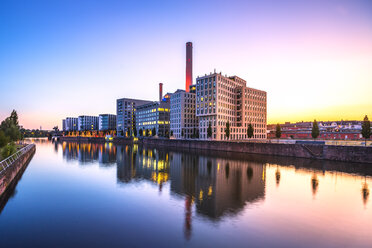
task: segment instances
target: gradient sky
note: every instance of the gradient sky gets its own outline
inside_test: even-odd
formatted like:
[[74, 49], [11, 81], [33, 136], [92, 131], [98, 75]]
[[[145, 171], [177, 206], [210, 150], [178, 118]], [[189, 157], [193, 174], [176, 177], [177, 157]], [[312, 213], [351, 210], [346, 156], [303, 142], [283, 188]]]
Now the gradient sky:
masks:
[[228, 75], [236, 75], [246, 80], [248, 86], [268, 91], [268, 123], [290, 121], [313, 120], [362, 119], [366, 113], [372, 118], [372, 1], [342, 0], [298, 1], [92, 1], [65, 0], [61, 1], [10, 1], [2, 0], [0, 6], [0, 120], [4, 119], [14, 108], [19, 112], [20, 122], [24, 127], [50, 129], [55, 125], [61, 126], [61, 118], [85, 114], [116, 113], [116, 98], [128, 97], [154, 100], [158, 99], [158, 82], [164, 82], [164, 91], [171, 92], [185, 87], [185, 42], [192, 41], [194, 45], [194, 77], [216, 70]]

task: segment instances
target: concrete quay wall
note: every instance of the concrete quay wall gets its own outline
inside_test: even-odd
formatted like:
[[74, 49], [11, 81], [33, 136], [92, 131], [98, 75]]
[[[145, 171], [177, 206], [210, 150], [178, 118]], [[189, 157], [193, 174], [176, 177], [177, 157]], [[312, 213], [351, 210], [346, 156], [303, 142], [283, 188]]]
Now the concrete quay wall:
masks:
[[268, 143], [240, 142], [216, 141], [188, 140], [156, 139], [151, 139], [148, 138], [139, 140], [139, 143], [150, 145], [166, 146], [171, 147], [187, 149], [196, 149], [220, 151], [267, 155], [282, 156], [330, 160], [347, 162], [372, 163], [372, 147], [346, 146], [312, 145], [314, 144], [290, 144]]
[[33, 147], [25, 153], [22, 155], [10, 166], [0, 175], [0, 204], [9, 188], [13, 187], [17, 182], [20, 177], [21, 177], [29, 162], [32, 158], [36, 150], [36, 146], [34, 144]]

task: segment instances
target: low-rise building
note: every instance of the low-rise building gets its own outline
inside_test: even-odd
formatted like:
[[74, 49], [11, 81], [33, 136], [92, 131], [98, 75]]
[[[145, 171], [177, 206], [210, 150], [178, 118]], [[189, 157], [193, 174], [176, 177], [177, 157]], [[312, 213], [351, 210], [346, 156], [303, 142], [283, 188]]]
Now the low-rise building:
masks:
[[170, 102], [170, 128], [171, 132], [175, 138], [194, 138], [198, 137], [199, 129], [199, 121], [196, 115], [196, 100], [195, 85], [192, 85], [189, 92], [180, 89], [173, 93]]
[[104, 131], [115, 130], [116, 128], [116, 115], [110, 114], [100, 114], [99, 117], [99, 129], [100, 131]]
[[[362, 121], [342, 121], [318, 121], [319, 133], [319, 139], [330, 140], [356, 140], [363, 139], [361, 134], [362, 126]], [[312, 121], [307, 122], [301, 121], [303, 122], [290, 123], [292, 122], [285, 122], [284, 124], [280, 124], [281, 130], [281, 138], [296, 139], [312, 139], [312, 135], [311, 135], [313, 123]], [[268, 138], [276, 139], [276, 124], [271, 124], [267, 126], [268, 132]]]

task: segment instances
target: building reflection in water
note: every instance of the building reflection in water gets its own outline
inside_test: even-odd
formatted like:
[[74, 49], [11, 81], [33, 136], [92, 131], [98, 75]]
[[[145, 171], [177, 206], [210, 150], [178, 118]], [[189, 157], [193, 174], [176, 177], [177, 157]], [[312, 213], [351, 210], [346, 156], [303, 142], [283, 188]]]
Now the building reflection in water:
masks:
[[90, 143], [81, 143], [67, 142], [57, 143], [62, 145], [63, 156], [67, 161], [71, 161], [78, 160], [80, 164], [85, 164], [89, 163], [98, 162], [103, 166], [114, 165], [116, 161], [116, 147], [111, 143], [98, 144]]
[[145, 148], [136, 145], [132, 146], [118, 146], [117, 159], [117, 178], [120, 183], [128, 183], [134, 180], [147, 180], [157, 184], [161, 192], [164, 183], [170, 181], [170, 191], [176, 196], [184, 198], [185, 213], [184, 230], [185, 238], [190, 239], [192, 231], [192, 209], [195, 205], [196, 213], [206, 217], [213, 221], [217, 221], [226, 214], [236, 214], [240, 212], [247, 203], [257, 201], [265, 197], [265, 166], [259, 163], [228, 159], [216, 158], [185, 153], [169, 152], [162, 150]]
[[[77, 143], [68, 143], [64, 142], [59, 144], [62, 148], [63, 156], [67, 161], [76, 160], [81, 164], [85, 164], [93, 162], [99, 162], [100, 166], [116, 165], [116, 179], [118, 184], [128, 184], [140, 181], [152, 182], [161, 193], [165, 187], [170, 189], [170, 194], [183, 201], [183, 216], [184, 220], [183, 229], [185, 239], [191, 239], [193, 227], [193, 217], [200, 216], [216, 223], [226, 216], [230, 217], [242, 212], [247, 205], [263, 200], [265, 196], [266, 180], [271, 183], [271, 179], [279, 190], [283, 190], [282, 184], [287, 185], [297, 185], [301, 188], [296, 179], [302, 177], [307, 179], [306, 187], [301, 189], [311, 190], [314, 197], [318, 194], [320, 183], [318, 178], [322, 178], [323, 192], [329, 188], [329, 183], [333, 180], [337, 181], [337, 177], [349, 178], [345, 175], [363, 175], [363, 181], [358, 191], [365, 206], [368, 202], [370, 191], [366, 178], [372, 176], [372, 168], [361, 165], [353, 165], [341, 163], [331, 163], [327, 161], [319, 161], [285, 158], [280, 157], [276, 158], [263, 157], [224, 153], [215, 154], [201, 151], [197, 152], [183, 151], [170, 151], [163, 149], [148, 148], [136, 145], [131, 146], [121, 145], [114, 146], [110, 143], [103, 144]], [[296, 176], [289, 176], [292, 171], [296, 172]], [[298, 192], [295, 190], [290, 194]]]

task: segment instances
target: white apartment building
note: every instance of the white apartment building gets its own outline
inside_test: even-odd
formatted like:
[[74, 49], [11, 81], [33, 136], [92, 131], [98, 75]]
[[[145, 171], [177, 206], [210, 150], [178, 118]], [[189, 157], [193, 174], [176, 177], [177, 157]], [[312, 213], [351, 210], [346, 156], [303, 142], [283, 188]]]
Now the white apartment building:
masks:
[[254, 131], [254, 136], [251, 138], [260, 139], [266, 139], [267, 107], [267, 92], [247, 87], [246, 81], [236, 76], [229, 77], [224, 76], [220, 73], [213, 73], [197, 78], [196, 91], [196, 116], [199, 117], [199, 130], [201, 139], [207, 139], [207, 131], [209, 123], [211, 123], [212, 131], [212, 135], [211, 139], [216, 140], [225, 140], [229, 139], [225, 136], [226, 123], [230, 122], [230, 140], [239, 140], [248, 139], [247, 132], [248, 125], [252, 124]]
[[[173, 93], [170, 101], [170, 129], [172, 134], [173, 132], [173, 137], [180, 139], [181, 138], [195, 138], [198, 132], [199, 124], [198, 118], [196, 116], [196, 97], [195, 90], [188, 92], [180, 89]], [[189, 88], [194, 89], [195, 85]]]
[[98, 130], [98, 126], [99, 118], [98, 116], [79, 116], [78, 119], [78, 130], [81, 131], [89, 131]]
[[70, 117], [68, 117], [65, 119], [66, 123], [66, 131], [77, 131], [78, 129], [78, 118]]

